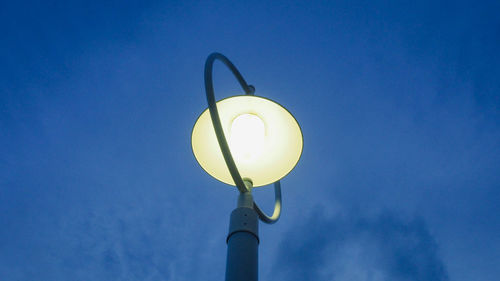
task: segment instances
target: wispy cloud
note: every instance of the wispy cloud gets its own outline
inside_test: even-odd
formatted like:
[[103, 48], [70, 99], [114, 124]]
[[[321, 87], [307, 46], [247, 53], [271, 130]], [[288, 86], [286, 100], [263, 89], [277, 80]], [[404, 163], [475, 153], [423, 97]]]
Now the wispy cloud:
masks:
[[411, 220], [403, 220], [393, 213], [386, 211], [374, 217], [352, 214], [345, 216], [328, 217], [321, 212], [315, 211], [306, 222], [301, 225], [295, 226], [287, 233], [286, 238], [281, 244], [273, 275], [279, 277], [274, 280], [374, 280], [417, 280], [438, 281], [449, 280], [445, 267], [438, 253], [438, 246], [422, 218], [415, 218]]

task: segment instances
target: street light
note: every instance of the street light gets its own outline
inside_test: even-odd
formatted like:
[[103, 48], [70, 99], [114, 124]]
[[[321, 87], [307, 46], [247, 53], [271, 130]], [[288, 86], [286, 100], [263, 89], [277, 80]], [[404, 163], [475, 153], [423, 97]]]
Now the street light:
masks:
[[[302, 153], [303, 141], [301, 130], [295, 118], [282, 106], [272, 100], [254, 95], [255, 88], [247, 84], [237, 69], [226, 57], [219, 53], [213, 53], [206, 59], [204, 76], [208, 108], [197, 119], [192, 132], [192, 147], [195, 157], [202, 168], [213, 177], [227, 184], [236, 186], [240, 192], [237, 207], [231, 214], [229, 232], [227, 238], [228, 250], [227, 254], [226, 281], [256, 281], [258, 277], [258, 218], [267, 223], [273, 223], [278, 220], [281, 212], [281, 188], [279, 180], [285, 176], [295, 167]], [[213, 62], [219, 59], [231, 70], [246, 94], [215, 101], [212, 77]], [[253, 200], [251, 192], [252, 188], [266, 185], [274, 183], [275, 191], [275, 208], [272, 216], [266, 215]]]

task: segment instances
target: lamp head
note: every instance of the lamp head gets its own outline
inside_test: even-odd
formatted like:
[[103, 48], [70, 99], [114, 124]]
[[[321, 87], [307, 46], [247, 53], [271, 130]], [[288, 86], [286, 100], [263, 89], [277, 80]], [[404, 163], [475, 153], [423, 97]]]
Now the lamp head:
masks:
[[[296, 165], [301, 155], [303, 146], [302, 132], [295, 118], [283, 107], [275, 102], [265, 98], [251, 95], [242, 95], [224, 99], [216, 103], [224, 133], [237, 168], [242, 177], [251, 179], [254, 187], [270, 184], [279, 180], [288, 174]], [[199, 117], [193, 128], [192, 135], [192, 146], [193, 152], [198, 162], [205, 171], [217, 179], [231, 185], [235, 185], [227, 167], [217, 140], [209, 111], [207, 108]]]

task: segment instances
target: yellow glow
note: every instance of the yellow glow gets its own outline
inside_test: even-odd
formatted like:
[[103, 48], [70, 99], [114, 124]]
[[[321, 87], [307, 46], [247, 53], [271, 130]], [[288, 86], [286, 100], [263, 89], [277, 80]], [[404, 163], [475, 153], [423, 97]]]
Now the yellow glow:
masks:
[[[217, 102], [217, 107], [223, 129], [236, 165], [242, 177], [251, 179], [254, 187], [270, 184], [284, 177], [295, 167], [302, 153], [303, 141], [302, 135], [299, 125], [293, 116], [282, 106], [268, 99], [256, 96], [245, 95], [227, 98]], [[231, 185], [235, 185], [224, 160], [215, 133], [209, 112], [207, 108], [199, 117], [193, 128], [192, 135], [192, 150], [200, 166], [210, 175], [223, 182]]]
[[236, 162], [242, 161], [247, 162], [257, 159], [262, 153], [265, 135], [265, 126], [263, 121], [257, 115], [245, 113], [238, 116], [232, 121], [229, 137], [229, 144], [232, 155]]

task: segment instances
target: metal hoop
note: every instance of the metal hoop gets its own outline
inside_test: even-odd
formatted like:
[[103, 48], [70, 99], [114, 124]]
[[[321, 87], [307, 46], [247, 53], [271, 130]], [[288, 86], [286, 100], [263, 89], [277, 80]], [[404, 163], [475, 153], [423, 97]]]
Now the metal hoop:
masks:
[[281, 188], [280, 181], [276, 181], [274, 184], [275, 194], [275, 205], [274, 210], [272, 216], [269, 216], [264, 213], [259, 207], [255, 201], [254, 202], [254, 208], [256, 211], [259, 217], [262, 221], [266, 223], [271, 224], [275, 223], [280, 218], [282, 205], [281, 192]]
[[[225, 136], [222, 127], [216, 104], [212, 76], [214, 60], [219, 60], [225, 64], [231, 71], [247, 95], [254, 95], [255, 89], [252, 85], [248, 85], [240, 73], [227, 57], [219, 53], [215, 52], [208, 56], [205, 65], [204, 76], [206, 95], [210, 114], [212, 122], [218, 142], [227, 166], [232, 177], [238, 189], [242, 193], [249, 192], [237, 168], [231, 153]], [[266, 223], [274, 223], [279, 219], [281, 212], [281, 189], [280, 182], [278, 181], [274, 183], [275, 191], [275, 206], [273, 214], [271, 217], [267, 216], [259, 207], [255, 202], [253, 206], [261, 220]]]

